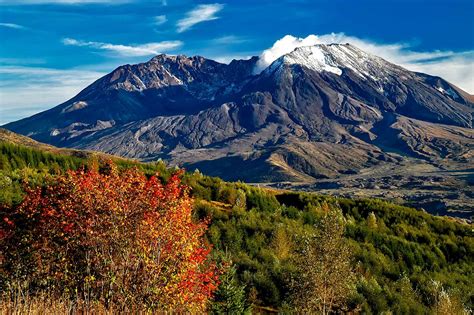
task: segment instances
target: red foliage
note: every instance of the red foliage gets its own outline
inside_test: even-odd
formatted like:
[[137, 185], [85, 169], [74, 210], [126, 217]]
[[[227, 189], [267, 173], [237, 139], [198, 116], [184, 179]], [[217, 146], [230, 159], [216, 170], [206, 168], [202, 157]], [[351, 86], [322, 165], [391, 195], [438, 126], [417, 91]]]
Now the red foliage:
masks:
[[114, 165], [110, 163], [106, 175], [95, 171], [73, 171], [58, 177], [54, 183], [45, 188], [28, 188], [26, 197], [19, 207], [9, 212], [3, 219], [1, 231], [1, 245], [11, 253], [4, 253], [5, 259], [16, 259], [10, 266], [24, 264], [23, 272], [36, 287], [77, 292], [85, 298], [123, 305], [132, 301], [162, 310], [185, 311], [203, 311], [218, 285], [218, 268], [209, 258], [211, 248], [202, 241], [208, 222], [194, 222], [192, 218], [192, 200], [189, 196], [187, 187], [180, 183], [180, 173], [174, 174], [165, 185], [156, 177], [148, 178], [136, 169], [125, 171], [119, 174]]

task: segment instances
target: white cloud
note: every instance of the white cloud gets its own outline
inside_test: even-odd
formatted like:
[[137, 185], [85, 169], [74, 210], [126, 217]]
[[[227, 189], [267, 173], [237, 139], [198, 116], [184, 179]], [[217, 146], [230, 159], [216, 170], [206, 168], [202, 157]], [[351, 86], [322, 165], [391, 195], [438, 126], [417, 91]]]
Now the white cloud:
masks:
[[317, 35], [310, 35], [305, 38], [299, 38], [289, 35], [287, 35], [282, 38], [276, 41], [271, 48], [264, 50], [259, 57], [259, 62], [258, 60], [257, 67], [258, 71], [262, 71], [264, 69], [281, 56], [292, 52], [295, 48], [303, 46], [309, 46], [314, 45], [319, 43]]
[[437, 60], [420, 63], [413, 63], [409, 65], [405, 65], [405, 67], [413, 71], [421, 72], [439, 76], [469, 93], [474, 95], [474, 51], [466, 54], [458, 54], [446, 59], [437, 61]]
[[90, 47], [95, 49], [108, 51], [116, 54], [120, 56], [126, 56], [133, 57], [155, 55], [159, 54], [163, 52], [181, 47], [183, 43], [180, 41], [169, 41], [155, 42], [137, 45], [126, 45], [105, 43], [101, 42], [87, 41], [78, 40], [70, 38], [66, 38], [62, 40], [64, 45], [84, 47]]
[[167, 22], [167, 18], [166, 15], [158, 15], [160, 16], [155, 16], [154, 19], [154, 25], [157, 25], [158, 26], [163, 24]]
[[8, 28], [17, 29], [25, 29], [27, 28], [23, 26], [18, 24], [10, 23], [0, 23], [0, 26]]
[[263, 51], [260, 56], [257, 66], [257, 71], [261, 71], [281, 56], [294, 50], [296, 47], [320, 44], [343, 43], [349, 43], [367, 52], [381, 57], [391, 62], [402, 66], [410, 70], [429, 74], [439, 76], [456, 85], [470, 93], [474, 93], [474, 51], [459, 52], [447, 51], [418, 51], [412, 50], [411, 44], [403, 43], [382, 44], [376, 42], [347, 35], [343, 33], [331, 33], [322, 35], [310, 35], [304, 38], [300, 38], [288, 35], [276, 41], [272, 47]]
[[50, 108], [63, 102], [79, 93], [85, 87], [104, 75], [106, 73], [94, 71], [73, 69], [58, 69], [22, 66], [0, 66], [0, 125], [26, 117]]
[[191, 11], [187, 12], [186, 17], [182, 19], [177, 22], [177, 32], [181, 33], [189, 29], [196, 24], [207, 21], [214, 20], [219, 18], [215, 14], [223, 9], [223, 5], [218, 3], [213, 4], [209, 4], [199, 5]]

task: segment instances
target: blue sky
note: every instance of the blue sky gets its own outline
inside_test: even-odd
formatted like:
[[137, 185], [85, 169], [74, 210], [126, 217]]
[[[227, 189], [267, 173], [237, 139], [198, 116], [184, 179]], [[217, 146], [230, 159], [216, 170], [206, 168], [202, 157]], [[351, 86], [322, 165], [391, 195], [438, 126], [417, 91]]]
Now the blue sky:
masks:
[[283, 51], [303, 43], [343, 41], [350, 42], [362, 48], [413, 70], [442, 76], [474, 94], [474, 0], [377, 0], [314, 0], [252, 1], [248, 0], [218, 1], [156, 0], [0, 0], [0, 124], [21, 118], [54, 106], [73, 96], [88, 84], [122, 64], [142, 62], [159, 53], [199, 55], [225, 62], [235, 58], [247, 58], [253, 55], [261, 55], [265, 50], [275, 57]]

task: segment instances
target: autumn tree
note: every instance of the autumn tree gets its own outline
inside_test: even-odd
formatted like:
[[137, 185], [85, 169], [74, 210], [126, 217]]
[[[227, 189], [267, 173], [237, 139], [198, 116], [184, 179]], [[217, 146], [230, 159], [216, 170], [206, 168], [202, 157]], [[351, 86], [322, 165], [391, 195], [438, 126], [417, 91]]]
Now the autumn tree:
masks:
[[235, 201], [235, 205], [234, 206], [239, 209], [246, 209], [246, 196], [245, 192], [241, 189], [238, 189], [237, 192], [237, 196]]
[[291, 238], [283, 227], [278, 227], [275, 231], [272, 239], [271, 246], [276, 257], [278, 261], [282, 261], [287, 259], [291, 256], [292, 252], [293, 244]]
[[465, 315], [472, 314], [472, 310], [466, 309], [458, 297], [444, 289], [440, 282], [436, 281], [431, 281], [431, 290], [432, 298], [433, 302], [432, 313], [436, 315], [447, 315], [445, 314], [454, 315]]
[[6, 211], [1, 224], [0, 243], [3, 275], [11, 285], [15, 283], [27, 283], [29, 292], [55, 292], [59, 295], [67, 294], [70, 298], [99, 302], [106, 306], [114, 305], [123, 311], [131, 310], [130, 305], [142, 305], [147, 309], [180, 312], [184, 311], [203, 312], [218, 285], [218, 267], [208, 258], [211, 248], [205, 244], [203, 236], [207, 228], [206, 222], [194, 222], [192, 218], [192, 200], [189, 196], [187, 187], [181, 184], [178, 173], [173, 175], [165, 185], [155, 176], [148, 178], [136, 168], [118, 173], [114, 164], [109, 163], [99, 171], [95, 169], [74, 171], [58, 176], [54, 182], [44, 188], [27, 188], [26, 195], [19, 207]]
[[346, 239], [344, 237], [344, 231], [345, 227], [344, 218], [340, 209], [330, 209], [326, 207], [325, 214], [315, 228], [313, 233], [305, 235], [301, 241], [301, 250], [296, 254], [295, 261], [298, 271], [296, 276], [291, 282], [292, 292], [292, 301], [297, 311], [302, 313], [321, 314], [327, 314], [336, 310], [344, 310], [349, 297], [352, 293], [352, 286], [354, 279], [354, 273], [351, 265], [352, 255]]
[[371, 229], [376, 229], [377, 227], [377, 219], [374, 213], [372, 212], [370, 212], [367, 218], [367, 226]]

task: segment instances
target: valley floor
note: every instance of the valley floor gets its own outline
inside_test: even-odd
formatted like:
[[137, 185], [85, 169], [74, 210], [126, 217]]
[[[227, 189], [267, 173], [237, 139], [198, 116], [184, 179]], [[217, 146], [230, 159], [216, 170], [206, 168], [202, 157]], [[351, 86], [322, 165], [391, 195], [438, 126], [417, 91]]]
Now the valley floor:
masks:
[[361, 170], [358, 174], [347, 174], [334, 178], [316, 180], [312, 182], [286, 183], [260, 183], [259, 185], [285, 189], [308, 191], [316, 191], [322, 194], [355, 198], [379, 198], [400, 204], [421, 208], [432, 214], [439, 215], [445, 215], [467, 219], [472, 219], [474, 212], [474, 163], [450, 163], [445, 165], [441, 162], [437, 165], [428, 164], [420, 159], [404, 159], [396, 164], [386, 164]]

